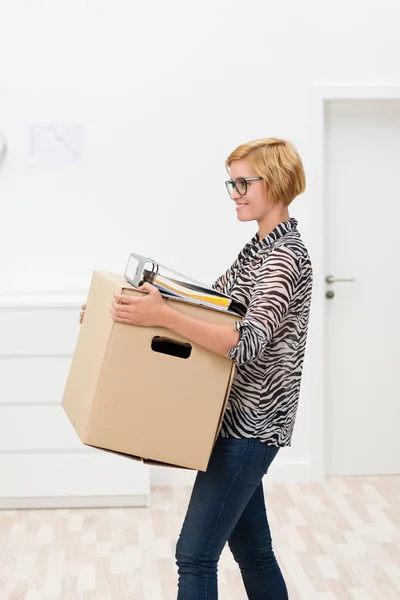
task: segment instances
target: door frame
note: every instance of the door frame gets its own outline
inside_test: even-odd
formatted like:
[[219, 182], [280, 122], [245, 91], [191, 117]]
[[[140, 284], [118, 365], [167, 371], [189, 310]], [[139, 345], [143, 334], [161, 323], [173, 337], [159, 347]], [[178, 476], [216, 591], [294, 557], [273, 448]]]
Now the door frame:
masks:
[[309, 213], [309, 247], [313, 265], [314, 277], [314, 285], [309, 334], [310, 342], [308, 350], [310, 371], [309, 381], [310, 397], [310, 476], [312, 480], [324, 481], [327, 475], [326, 462], [327, 449], [326, 444], [326, 409], [328, 398], [326, 387], [327, 357], [325, 294], [326, 257], [324, 240], [325, 222], [324, 190], [326, 177], [325, 156], [326, 131], [325, 126], [326, 106], [329, 101], [340, 100], [384, 100], [389, 99], [400, 100], [400, 84], [395, 85], [359, 83], [361, 84], [318, 84], [310, 86], [308, 106], [309, 110], [308, 120], [309, 140], [309, 168], [307, 169]]

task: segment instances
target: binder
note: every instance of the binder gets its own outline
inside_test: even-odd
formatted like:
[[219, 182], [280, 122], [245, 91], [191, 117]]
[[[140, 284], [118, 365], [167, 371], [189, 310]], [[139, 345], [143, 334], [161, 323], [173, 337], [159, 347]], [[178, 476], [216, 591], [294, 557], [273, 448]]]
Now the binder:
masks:
[[142, 283], [147, 282], [157, 287], [164, 297], [179, 299], [217, 310], [228, 311], [232, 301], [231, 297], [221, 293], [185, 275], [163, 265], [148, 257], [138, 254], [132, 252], [129, 256], [124, 275], [125, 280], [138, 289]]

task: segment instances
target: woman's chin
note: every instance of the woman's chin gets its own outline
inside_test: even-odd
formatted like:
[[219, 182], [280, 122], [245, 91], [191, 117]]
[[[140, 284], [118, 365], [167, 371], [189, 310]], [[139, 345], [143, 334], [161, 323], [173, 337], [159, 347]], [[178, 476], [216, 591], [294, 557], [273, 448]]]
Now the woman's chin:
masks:
[[254, 220], [254, 217], [244, 214], [237, 213], [237, 220], [242, 222], [246, 222]]

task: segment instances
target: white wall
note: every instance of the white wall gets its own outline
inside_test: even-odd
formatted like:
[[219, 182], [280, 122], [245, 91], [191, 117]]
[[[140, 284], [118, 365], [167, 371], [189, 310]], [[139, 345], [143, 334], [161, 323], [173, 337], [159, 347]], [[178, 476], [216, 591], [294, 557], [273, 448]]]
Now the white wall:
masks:
[[[210, 282], [232, 262], [241, 246], [254, 233], [254, 224], [239, 224], [224, 188], [224, 159], [236, 145], [250, 139], [272, 135], [289, 138], [297, 145], [308, 170], [308, 85], [319, 82], [397, 82], [399, 75], [400, 40], [398, 33], [400, 6], [394, 0], [338, 1], [334, 3], [324, 1], [206, 0], [200, 3], [177, 0], [136, 1], [128, 0], [27, 0], [0, 1], [0, 128], [6, 132], [10, 150], [0, 177], [1, 226], [0, 291], [21, 292], [59, 290], [86, 292], [92, 268], [123, 270], [130, 250], [142, 252], [200, 279]], [[63, 169], [28, 169], [24, 162], [24, 134], [26, 123], [46, 121], [82, 121], [86, 130], [86, 166]], [[311, 449], [308, 382], [311, 376], [307, 362], [293, 447], [280, 454], [282, 472], [307, 476]], [[305, 241], [310, 242], [308, 194], [294, 202], [292, 214], [298, 218]], [[164, 481], [165, 473], [154, 474], [154, 481]]]

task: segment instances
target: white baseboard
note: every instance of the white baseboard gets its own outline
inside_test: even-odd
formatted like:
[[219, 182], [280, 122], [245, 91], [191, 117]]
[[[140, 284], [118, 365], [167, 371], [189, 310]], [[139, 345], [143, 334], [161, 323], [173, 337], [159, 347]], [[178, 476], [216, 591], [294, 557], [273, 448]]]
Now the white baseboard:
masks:
[[[276, 461], [271, 467], [264, 481], [268, 481], [268, 483], [293, 483], [311, 481], [311, 466], [309, 461]], [[150, 478], [151, 486], [162, 486], [179, 487], [192, 486], [196, 477], [197, 471], [181, 469], [168, 468], [157, 466], [151, 466]]]
[[109, 496], [55, 497], [38, 497], [33, 498], [23, 497], [19, 498], [15, 497], [5, 498], [0, 498], [0, 510], [15, 509], [47, 509], [70, 508], [97, 508], [120, 507], [149, 507], [151, 503], [149, 495], [125, 496], [120, 495], [116, 496]]

